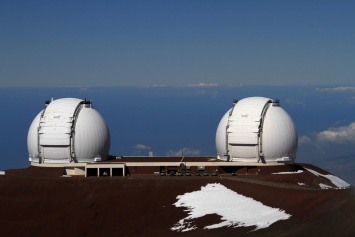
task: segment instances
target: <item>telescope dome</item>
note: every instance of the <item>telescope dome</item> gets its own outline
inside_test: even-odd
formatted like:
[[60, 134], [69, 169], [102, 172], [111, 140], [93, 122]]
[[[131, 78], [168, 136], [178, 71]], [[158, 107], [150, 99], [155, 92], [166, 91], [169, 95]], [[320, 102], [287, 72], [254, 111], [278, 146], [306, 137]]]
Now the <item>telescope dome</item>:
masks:
[[29, 155], [29, 161], [37, 163], [72, 163], [89, 162], [106, 160], [109, 154], [110, 142], [110, 136], [108, 127], [103, 118], [92, 106], [92, 101], [83, 100], [74, 98], [64, 98], [51, 101], [47, 101], [45, 107], [35, 118], [30, 126], [27, 139], [27, 143]]
[[235, 101], [232, 108], [225, 113], [218, 126], [216, 134], [216, 144], [218, 159], [226, 161], [255, 162], [269, 163], [273, 162], [282, 163], [295, 163], [298, 141], [297, 131], [294, 123], [289, 115], [284, 109], [280, 107], [279, 101], [261, 97], [250, 97], [237, 101]]

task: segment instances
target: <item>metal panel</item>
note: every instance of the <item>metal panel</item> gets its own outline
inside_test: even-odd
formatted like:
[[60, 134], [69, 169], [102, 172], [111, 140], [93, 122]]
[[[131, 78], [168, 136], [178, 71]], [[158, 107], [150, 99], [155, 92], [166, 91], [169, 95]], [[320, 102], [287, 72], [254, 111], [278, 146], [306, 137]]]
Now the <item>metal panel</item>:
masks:
[[217, 128], [215, 141], [216, 143], [217, 153], [218, 155], [218, 159], [227, 161], [227, 135], [226, 131], [227, 127], [229, 114], [231, 110], [231, 109], [227, 111], [222, 118]]
[[252, 158], [259, 159], [259, 137], [261, 129], [262, 116], [264, 108], [271, 100], [267, 98], [261, 97], [252, 97], [246, 99], [240, 100], [234, 107], [228, 121], [228, 127], [227, 131], [228, 137], [228, 145], [229, 155], [231, 159], [248, 159]]
[[40, 119], [40, 117], [42, 113], [42, 111], [39, 113], [38, 113], [31, 124], [30, 128], [28, 132], [27, 141], [27, 145], [29, 156], [32, 160], [38, 160], [38, 130]]
[[59, 134], [41, 134], [40, 137], [40, 145], [49, 146], [49, 145], [56, 146], [69, 146], [70, 144], [70, 138], [69, 134], [63, 134], [57, 133]]
[[245, 99], [241, 100], [235, 105], [232, 113], [229, 118], [229, 127], [227, 131], [228, 135], [228, 144], [237, 144], [258, 145], [258, 138], [262, 112], [265, 106], [270, 100], [270, 99], [262, 97], [252, 97]]
[[85, 161], [92, 160], [97, 157], [101, 157], [103, 160], [107, 158], [109, 150], [110, 144], [110, 136], [108, 128], [104, 120], [100, 114], [96, 110], [89, 108], [84, 107], [80, 112], [80, 115], [77, 120], [75, 128], [74, 140], [75, 148], [75, 153], [77, 158], [80, 163]]
[[230, 145], [231, 158], [257, 158], [258, 156], [258, 146], [256, 145], [252, 145], [248, 146], [244, 145], [232, 145], [231, 147]]
[[43, 147], [43, 154], [45, 158], [45, 160], [49, 159], [60, 160], [68, 160], [69, 147], [62, 147], [56, 146], [52, 146], [50, 147]]
[[71, 142], [71, 132], [74, 120], [75, 113], [78, 107], [83, 100], [72, 98], [62, 98], [64, 99], [55, 100], [50, 103], [46, 108], [40, 120], [39, 139], [39, 145], [42, 146], [43, 153], [41, 155], [42, 159], [46, 162], [57, 162], [57, 160], [65, 159], [69, 161], [71, 160], [70, 148]]
[[281, 107], [275, 106], [271, 106], [266, 114], [265, 119], [263, 131], [262, 144], [263, 153], [267, 161], [274, 161], [278, 158], [289, 157], [294, 160], [296, 157], [298, 137], [296, 128], [292, 120], [288, 114]]

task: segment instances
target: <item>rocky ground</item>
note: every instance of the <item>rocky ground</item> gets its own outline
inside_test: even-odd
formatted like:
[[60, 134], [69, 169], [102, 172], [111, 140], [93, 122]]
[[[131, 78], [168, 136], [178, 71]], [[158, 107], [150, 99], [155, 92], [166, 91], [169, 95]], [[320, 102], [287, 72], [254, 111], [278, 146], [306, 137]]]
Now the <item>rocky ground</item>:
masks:
[[[286, 174], [244, 175], [233, 176], [225, 174], [216, 176], [186, 177], [178, 177], [147, 175], [133, 175], [125, 177], [92, 177], [88, 178], [80, 177], [63, 177], [63, 170], [59, 168], [48, 168], [30, 167], [26, 169], [8, 170], [5, 175], [0, 175], [0, 230], [1, 236], [161, 236], [165, 235], [174, 236], [330, 236], [355, 236], [355, 195], [353, 187], [345, 189], [321, 189], [318, 183], [326, 183], [331, 186], [331, 183], [322, 177], [318, 177], [306, 171], [294, 174]], [[250, 227], [227, 227], [210, 230], [203, 229], [204, 226], [219, 222], [221, 217], [214, 215], [210, 215], [193, 220], [198, 229], [186, 232], [175, 232], [170, 229], [176, 223], [187, 215], [184, 209], [175, 207], [176, 197], [185, 193], [198, 190], [209, 183], [219, 183], [236, 192], [261, 202], [265, 205], [282, 209], [292, 217], [287, 220], [279, 221], [267, 228], [258, 230]], [[317, 167], [300, 163], [298, 169], [310, 168], [324, 174], [328, 173]]]

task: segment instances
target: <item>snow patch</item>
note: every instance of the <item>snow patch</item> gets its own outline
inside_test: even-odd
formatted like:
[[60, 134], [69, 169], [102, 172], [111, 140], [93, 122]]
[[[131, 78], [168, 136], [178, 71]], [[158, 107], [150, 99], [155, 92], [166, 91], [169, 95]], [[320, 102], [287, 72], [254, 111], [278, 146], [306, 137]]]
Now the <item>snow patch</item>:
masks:
[[328, 185], [320, 183], [319, 185], [321, 188], [322, 189], [332, 189], [332, 187]]
[[193, 219], [199, 218], [209, 214], [216, 214], [222, 217], [221, 218], [222, 222], [204, 227], [204, 229], [211, 229], [223, 227], [243, 227], [256, 226], [255, 230], [265, 228], [280, 220], [285, 220], [292, 217], [283, 210], [267, 206], [251, 198], [239, 194], [231, 190], [220, 184], [217, 183], [208, 185], [201, 187], [201, 190], [196, 191], [177, 196], [178, 201], [172, 205], [179, 207], [183, 207], [187, 208], [188, 216], [182, 219], [171, 228], [171, 230], [184, 232], [198, 228], [193, 223]]
[[274, 174], [292, 174], [303, 173], [303, 170], [298, 170], [294, 172], [285, 172], [271, 173]]
[[59, 176], [62, 177], [72, 177], [69, 175], [61, 175], [63, 176]]
[[[336, 176], [330, 174], [324, 175], [319, 173], [319, 172], [309, 169], [306, 168], [306, 170], [312, 173], [317, 176], [321, 176], [326, 178], [332, 182], [337, 188], [338, 189], [342, 189], [349, 188], [350, 186], [350, 184], [349, 184], [343, 180]], [[329, 185], [328, 187], [330, 187]]]
[[308, 186], [304, 183], [302, 183], [298, 182], [298, 185], [303, 186]]

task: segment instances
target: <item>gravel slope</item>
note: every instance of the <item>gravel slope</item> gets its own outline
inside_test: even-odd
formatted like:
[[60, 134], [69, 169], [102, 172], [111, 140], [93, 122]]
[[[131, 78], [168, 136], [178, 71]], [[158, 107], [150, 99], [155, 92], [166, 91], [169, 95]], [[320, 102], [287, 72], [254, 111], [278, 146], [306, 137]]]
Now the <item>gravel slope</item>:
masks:
[[[58, 168], [45, 168], [31, 167], [26, 169], [14, 170], [8, 170], [5, 175], [0, 176], [0, 231], [2, 236], [102, 236], [106, 235], [117, 236], [235, 236], [355, 236], [355, 197], [353, 188], [324, 190], [320, 189], [318, 183], [327, 181], [306, 172], [295, 174], [276, 175], [234, 176], [225, 175], [202, 177], [163, 177], [151, 175], [134, 175], [126, 177], [102, 178], [62, 177], [62, 170]], [[178, 195], [198, 190], [209, 183], [219, 183], [236, 192], [261, 202], [265, 205], [282, 209], [292, 215], [290, 219], [277, 222], [267, 228], [253, 231], [256, 228], [222, 228], [210, 230], [203, 229], [204, 226], [219, 222], [220, 217], [216, 215], [210, 215], [194, 220], [199, 229], [182, 233], [169, 230], [178, 221], [186, 216], [184, 209], [173, 206]], [[312, 168], [318, 172], [327, 172], [313, 166], [302, 163], [301, 167]], [[305, 182], [307, 186], [297, 185]]]

